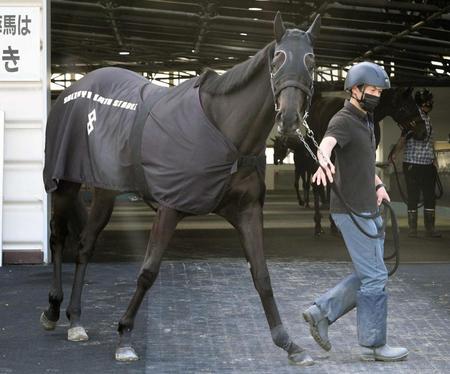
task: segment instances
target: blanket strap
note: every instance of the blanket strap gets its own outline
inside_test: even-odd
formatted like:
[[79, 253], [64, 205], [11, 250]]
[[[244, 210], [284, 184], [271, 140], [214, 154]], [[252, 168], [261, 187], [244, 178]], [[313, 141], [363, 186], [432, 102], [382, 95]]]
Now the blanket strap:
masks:
[[135, 186], [144, 199], [145, 200], [153, 200], [151, 196], [150, 191], [147, 184], [145, 179], [144, 170], [141, 163], [141, 157], [142, 137], [143, 131], [147, 118], [149, 114], [149, 109], [145, 107], [144, 102], [141, 100], [135, 122], [131, 131], [131, 137], [130, 141], [132, 152], [132, 157], [134, 169]]

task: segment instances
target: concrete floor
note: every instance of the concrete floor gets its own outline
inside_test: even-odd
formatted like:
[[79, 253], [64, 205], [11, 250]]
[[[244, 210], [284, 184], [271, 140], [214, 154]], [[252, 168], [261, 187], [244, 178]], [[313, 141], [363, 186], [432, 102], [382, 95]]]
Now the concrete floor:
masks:
[[[284, 352], [273, 345], [258, 296], [255, 291], [234, 230], [225, 222], [216, 216], [192, 217], [182, 222], [166, 253], [159, 277], [140, 309], [135, 327], [134, 343], [141, 360], [131, 364], [116, 363], [113, 358], [117, 335], [116, 325], [132, 294], [154, 214], [140, 202], [130, 203], [119, 201], [111, 222], [99, 240], [93, 263], [89, 265], [83, 297], [83, 320], [90, 336], [89, 342], [75, 343], [66, 341], [68, 323], [63, 314], [56, 331], [46, 332], [39, 326], [39, 315], [46, 308], [52, 270], [51, 266], [5, 266], [0, 269], [0, 373], [259, 373], [450, 373], [450, 360], [448, 356], [450, 311], [450, 219], [439, 217], [438, 225], [445, 235], [442, 239], [406, 238], [406, 221], [401, 218], [401, 266], [389, 283], [390, 302], [389, 317], [389, 343], [407, 346], [411, 352], [409, 359], [401, 363], [363, 363], [359, 362], [354, 310], [330, 327], [330, 336], [334, 349], [328, 354], [321, 350], [312, 339], [300, 315], [315, 297], [332, 286], [352, 270], [341, 238], [329, 235], [329, 229], [319, 238], [313, 237], [312, 211], [297, 207], [291, 193], [271, 193], [268, 197], [265, 212], [265, 250], [275, 295], [286, 327], [295, 341], [306, 348], [316, 360], [316, 365], [307, 369], [289, 365]], [[62, 306], [63, 313], [69, 299], [74, 265], [65, 262], [63, 269], [65, 300]], [[65, 260], [70, 261], [74, 255], [68, 251]]]

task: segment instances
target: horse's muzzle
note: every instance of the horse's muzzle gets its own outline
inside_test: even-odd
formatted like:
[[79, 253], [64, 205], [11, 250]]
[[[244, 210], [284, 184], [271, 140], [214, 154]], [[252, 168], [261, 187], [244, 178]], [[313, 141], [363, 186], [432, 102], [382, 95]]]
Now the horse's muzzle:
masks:
[[300, 124], [301, 115], [298, 111], [285, 112], [279, 111], [275, 118], [275, 123], [277, 126], [278, 133], [281, 135], [285, 135], [294, 133], [298, 128]]

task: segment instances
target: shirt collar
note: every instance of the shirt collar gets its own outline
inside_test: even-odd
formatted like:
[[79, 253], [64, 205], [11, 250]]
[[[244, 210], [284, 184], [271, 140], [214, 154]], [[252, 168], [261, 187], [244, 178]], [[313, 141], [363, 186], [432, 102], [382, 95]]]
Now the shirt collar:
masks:
[[368, 118], [367, 113], [364, 112], [359, 109], [354, 105], [347, 99], [346, 99], [344, 103], [344, 107], [357, 117], [359, 119], [363, 121], [367, 121]]

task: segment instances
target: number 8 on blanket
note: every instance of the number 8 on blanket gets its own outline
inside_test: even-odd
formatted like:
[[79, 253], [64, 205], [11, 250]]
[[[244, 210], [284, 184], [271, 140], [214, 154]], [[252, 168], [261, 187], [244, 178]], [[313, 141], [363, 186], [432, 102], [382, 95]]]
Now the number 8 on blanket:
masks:
[[89, 136], [94, 129], [94, 123], [96, 120], [96, 112], [94, 108], [88, 115], [89, 122], [88, 120], [87, 125], [87, 130]]

